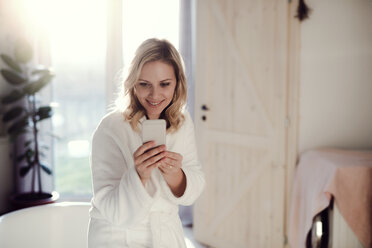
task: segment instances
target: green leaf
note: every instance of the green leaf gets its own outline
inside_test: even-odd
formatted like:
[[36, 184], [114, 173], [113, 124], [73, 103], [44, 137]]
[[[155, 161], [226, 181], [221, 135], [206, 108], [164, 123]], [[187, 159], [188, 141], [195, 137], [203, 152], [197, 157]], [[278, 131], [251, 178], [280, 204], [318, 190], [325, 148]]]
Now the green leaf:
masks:
[[25, 152], [27, 162], [30, 164], [32, 163], [34, 155], [35, 155], [35, 151], [30, 148], [28, 150], [27, 148], [26, 154]]
[[19, 172], [21, 177], [27, 176], [26, 175], [30, 170], [32, 167], [32, 165], [27, 165], [29, 166], [25, 166], [21, 167]]
[[19, 64], [15, 61], [9, 56], [5, 54], [1, 54], [0, 56], [3, 61], [11, 68], [19, 73], [22, 73], [22, 70]]
[[6, 69], [2, 69], [1, 72], [2, 76], [11, 84], [17, 86], [23, 84], [27, 81], [27, 79], [23, 77], [23, 76], [16, 72], [14, 72], [10, 70]]
[[12, 91], [11, 92], [11, 93], [3, 98], [2, 99], [2, 104], [7, 104], [15, 102], [19, 100], [25, 96], [26, 95], [22, 92], [18, 90], [14, 90]]
[[33, 55], [33, 51], [30, 43], [25, 40], [22, 39], [21, 41], [21, 39], [17, 41], [15, 48], [15, 60], [21, 63], [26, 63], [30, 61], [32, 59]]
[[40, 163], [41, 168], [49, 175], [53, 174], [52, 173], [52, 170], [45, 165], [46, 164]]
[[40, 106], [36, 114], [37, 118], [38, 116], [38, 121], [52, 117], [53, 113], [52, 108], [49, 106], [42, 106], [41, 108]]
[[12, 144], [13, 143], [15, 142], [20, 135], [25, 133], [28, 131], [25, 129], [21, 129], [23, 130], [19, 130], [11, 134], [10, 133], [9, 140]]
[[17, 158], [17, 161], [20, 162], [26, 158], [26, 154], [21, 154], [23, 155], [19, 155]]
[[33, 157], [33, 156], [35, 153], [33, 149], [29, 148], [30, 149], [27, 149], [25, 153], [26, 157], [30, 157], [29, 158]]
[[2, 117], [3, 122], [7, 122], [14, 119], [18, 117], [22, 114], [25, 109], [23, 107], [17, 106], [13, 108], [4, 114], [3, 119]]
[[40, 90], [50, 82], [54, 76], [53, 74], [49, 74], [42, 76], [39, 80], [32, 82], [28, 84], [23, 88], [23, 92], [29, 95], [33, 95], [34, 94]]
[[26, 160], [28, 164], [31, 164], [33, 160], [35, 152], [33, 150], [31, 151], [30, 152], [26, 154]]
[[24, 143], [24, 147], [28, 147], [33, 141], [34, 140], [29, 140]]
[[28, 118], [26, 117], [19, 120], [11, 125], [8, 130], [8, 134], [12, 135], [13, 134], [25, 129], [28, 125]]

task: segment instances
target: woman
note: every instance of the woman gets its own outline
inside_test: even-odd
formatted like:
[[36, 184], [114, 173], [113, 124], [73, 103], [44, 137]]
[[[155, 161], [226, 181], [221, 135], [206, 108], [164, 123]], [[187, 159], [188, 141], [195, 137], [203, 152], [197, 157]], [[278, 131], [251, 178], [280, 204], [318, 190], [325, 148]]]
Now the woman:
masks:
[[[187, 90], [185, 75], [182, 60], [176, 49], [167, 40], [149, 39], [140, 45], [130, 66], [128, 75], [124, 83], [125, 94], [129, 99], [129, 103], [125, 110], [116, 110], [108, 114], [102, 119], [93, 136], [91, 160], [92, 177], [94, 192], [90, 214], [90, 219], [88, 235], [88, 244], [89, 248], [98, 247], [172, 247], [185, 247], [182, 225], [178, 216], [178, 204], [185, 205], [192, 205], [204, 188], [205, 180], [197, 156], [193, 124], [189, 114], [185, 109]], [[155, 147], [154, 142], [141, 143], [141, 123], [146, 119], [165, 119], [167, 124], [166, 145]]]

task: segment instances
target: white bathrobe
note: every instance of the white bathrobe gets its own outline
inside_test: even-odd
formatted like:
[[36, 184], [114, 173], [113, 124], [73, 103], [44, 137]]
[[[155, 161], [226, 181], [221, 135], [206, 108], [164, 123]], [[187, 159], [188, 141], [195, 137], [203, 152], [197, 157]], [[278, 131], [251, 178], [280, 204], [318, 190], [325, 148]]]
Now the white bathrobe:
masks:
[[171, 248], [186, 247], [184, 239], [182, 226], [178, 214], [178, 204], [185, 205], [192, 205], [204, 188], [205, 180], [197, 155], [193, 123], [188, 112], [185, 113], [185, 121], [178, 131], [172, 134], [167, 134], [166, 139], [167, 150], [183, 155], [182, 169], [186, 176], [186, 189], [182, 197], [175, 197], [158, 169], [154, 169], [150, 180], [146, 184], [146, 188], [142, 184], [134, 166], [133, 154], [142, 143], [140, 134], [133, 131], [130, 125], [124, 118], [122, 112], [116, 111], [105, 116], [100, 123], [93, 136], [92, 144], [91, 165], [94, 194], [92, 200], [92, 207], [90, 211], [90, 220], [88, 234], [88, 248], [95, 248], [138, 247]]

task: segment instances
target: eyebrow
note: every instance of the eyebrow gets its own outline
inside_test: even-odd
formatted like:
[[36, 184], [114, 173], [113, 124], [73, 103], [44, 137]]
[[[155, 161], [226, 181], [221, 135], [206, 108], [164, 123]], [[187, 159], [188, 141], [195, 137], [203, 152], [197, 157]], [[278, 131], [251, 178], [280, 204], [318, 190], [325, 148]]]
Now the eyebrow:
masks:
[[[150, 83], [151, 82], [144, 79], [139, 78], [138, 81], [142, 81]], [[172, 80], [171, 78], [167, 78], [167, 79], [160, 80], [160, 82], [162, 82]]]
[[166, 78], [168, 79], [164, 79], [159, 82], [170, 81], [173, 79], [170, 78]]
[[138, 81], [142, 81], [149, 82], [149, 81], [139, 78]]

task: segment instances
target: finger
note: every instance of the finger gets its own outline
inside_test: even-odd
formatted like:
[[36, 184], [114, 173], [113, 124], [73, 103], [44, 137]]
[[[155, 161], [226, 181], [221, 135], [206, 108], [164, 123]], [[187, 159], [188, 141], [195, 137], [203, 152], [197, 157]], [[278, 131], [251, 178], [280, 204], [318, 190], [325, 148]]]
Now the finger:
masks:
[[159, 170], [160, 170], [165, 173], [170, 171], [170, 170], [174, 168], [172, 165], [172, 167], [169, 165], [165, 163], [161, 163], [159, 167], [158, 166]]
[[160, 173], [165, 173], [165, 171], [163, 167], [161, 166], [158, 167], [158, 169], [162, 172]]
[[142, 172], [144, 172], [150, 167], [154, 165], [155, 167], [159, 167], [161, 165], [160, 161], [162, 158], [160, 153], [159, 156], [161, 157], [154, 156], [156, 157], [153, 157], [148, 160], [143, 162], [138, 165], [136, 165], [136, 168]]
[[147, 151], [143, 154], [138, 157], [138, 161], [141, 163], [146, 160], [164, 151], [165, 151], [165, 146], [163, 145], [161, 146], [159, 146], [155, 148], [153, 148]]
[[180, 168], [168, 166], [164, 166], [162, 167], [158, 167], [159, 170], [164, 174], [171, 174], [176, 173], [180, 170], [181, 170]]
[[177, 160], [181, 160], [181, 162], [183, 158], [181, 154], [173, 152], [167, 151], [167, 152], [166, 156], [172, 159]]
[[147, 167], [146, 168], [141, 165], [137, 167], [141, 167], [142, 168], [137, 170], [139, 175], [140, 175], [141, 178], [147, 178], [151, 176], [151, 174], [152, 170], [156, 168], [157, 166], [158, 168], [158, 163], [154, 163], [156, 164], [153, 164]]
[[182, 161], [173, 159], [168, 157], [165, 157], [165, 158], [160, 161], [165, 165], [165, 167], [172, 169], [173, 168], [182, 168]]
[[165, 157], [165, 154], [163, 153], [161, 153], [148, 159], [142, 163], [142, 166], [147, 167], [153, 164], [155, 164], [161, 160], [161, 159]]
[[158, 163], [155, 163], [151, 165], [146, 168], [146, 169], [151, 171], [156, 168], [159, 167]]
[[155, 146], [155, 142], [154, 141], [151, 141], [147, 142], [142, 145], [135, 151], [133, 155], [135, 158], [141, 155], [147, 151], [148, 150]]
[[166, 157], [162, 160], [162, 164], [163, 163], [167, 166], [179, 167], [179, 164], [177, 160], [171, 159]]

